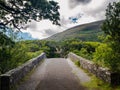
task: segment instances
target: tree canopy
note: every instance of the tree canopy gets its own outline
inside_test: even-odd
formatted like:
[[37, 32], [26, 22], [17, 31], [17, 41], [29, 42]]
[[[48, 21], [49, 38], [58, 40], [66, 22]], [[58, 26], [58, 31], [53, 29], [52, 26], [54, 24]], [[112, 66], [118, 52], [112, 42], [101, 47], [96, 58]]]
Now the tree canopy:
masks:
[[106, 19], [103, 24], [102, 29], [105, 33], [111, 37], [113, 41], [117, 41], [120, 42], [120, 2], [114, 2], [112, 5], [111, 2], [108, 6], [108, 8], [106, 10]]
[[96, 50], [94, 54], [94, 59], [97, 64], [101, 64], [101, 65], [106, 67], [106, 66], [110, 68], [111, 70], [115, 72], [119, 72], [120, 70], [120, 2], [113, 2], [115, 3], [110, 3], [107, 8], [106, 11], [106, 18], [102, 26], [102, 30], [105, 32], [106, 36], [104, 42], [104, 44], [102, 44], [96, 48]]
[[14, 44], [14, 42], [7, 36], [1, 32], [0, 33], [0, 48]]
[[43, 19], [49, 19], [54, 24], [60, 25], [59, 24], [59, 19], [60, 21], [59, 14], [59, 10], [58, 12], [59, 7], [57, 2], [53, 1], [43, 0], [0, 0], [0, 28], [7, 27], [5, 26], [9, 26], [19, 29], [21, 29], [23, 25], [32, 20], [39, 21]]

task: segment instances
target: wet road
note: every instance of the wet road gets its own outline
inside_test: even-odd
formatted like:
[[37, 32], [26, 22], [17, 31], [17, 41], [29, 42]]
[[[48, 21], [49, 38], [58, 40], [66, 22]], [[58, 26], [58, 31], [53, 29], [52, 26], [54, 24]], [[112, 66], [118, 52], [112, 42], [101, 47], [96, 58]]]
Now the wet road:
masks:
[[[38, 67], [30, 77], [27, 81], [20, 85], [17, 90], [88, 90], [80, 84], [80, 77], [78, 78], [73, 69], [71, 66], [71, 64], [69, 64], [68, 60], [61, 58], [53, 58], [55, 59], [51, 58], [53, 59], [47, 59], [39, 66]], [[88, 78], [88, 79], [90, 78], [84, 75], [87, 75], [83, 72], [79, 73], [81, 74], [81, 80], [85, 81], [84, 80], [85, 77], [85, 79]]]

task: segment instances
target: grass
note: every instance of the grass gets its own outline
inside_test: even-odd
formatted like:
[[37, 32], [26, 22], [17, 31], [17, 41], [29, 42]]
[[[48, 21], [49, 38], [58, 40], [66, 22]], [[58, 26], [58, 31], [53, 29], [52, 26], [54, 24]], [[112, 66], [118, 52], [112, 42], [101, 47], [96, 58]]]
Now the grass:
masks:
[[118, 86], [112, 86], [109, 84], [98, 78], [93, 74], [88, 72], [88, 71], [84, 69], [80, 66], [80, 62], [78, 61], [77, 61], [73, 63], [75, 63], [75, 65], [76, 65], [82, 69], [83, 69], [85, 73], [89, 76], [90, 76], [91, 80], [88, 82], [82, 83], [83, 86], [87, 88], [89, 89], [87, 90], [120, 90], [120, 85]]
[[106, 83], [99, 79], [95, 76], [91, 74], [90, 78], [91, 76], [91, 80], [88, 82], [81, 84], [84, 86], [88, 88], [90, 89], [88, 90], [113, 90], [108, 83]]
[[94, 75], [92, 73], [91, 75], [90, 78], [91, 76], [91, 81], [84, 83], [82, 85], [90, 89], [87, 90], [120, 90], [120, 86], [112, 86], [109, 84], [101, 80]]
[[76, 65], [79, 67], [80, 67], [80, 61], [76, 61], [75, 64]]

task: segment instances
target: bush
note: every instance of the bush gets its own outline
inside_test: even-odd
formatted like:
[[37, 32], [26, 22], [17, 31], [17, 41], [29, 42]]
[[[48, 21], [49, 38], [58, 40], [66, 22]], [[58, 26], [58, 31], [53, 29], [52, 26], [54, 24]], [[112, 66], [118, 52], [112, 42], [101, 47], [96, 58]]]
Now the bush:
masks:
[[120, 55], [115, 52], [114, 51], [109, 45], [105, 44], [101, 44], [101, 45], [97, 47], [95, 52], [93, 56], [93, 61], [95, 61], [98, 65], [102, 65], [101, 66], [110, 68], [112, 71], [120, 71], [120, 59], [119, 61]]
[[120, 71], [120, 2], [113, 2], [112, 4], [110, 3], [107, 8], [106, 11], [106, 18], [104, 22], [103, 21], [102, 29], [106, 35], [106, 37], [104, 41], [107, 43], [105, 44], [100, 45], [98, 48], [97, 48], [95, 53], [94, 54], [94, 61], [99, 64], [103, 66], [106, 66], [110, 68], [111, 70], [117, 72], [115, 71]]

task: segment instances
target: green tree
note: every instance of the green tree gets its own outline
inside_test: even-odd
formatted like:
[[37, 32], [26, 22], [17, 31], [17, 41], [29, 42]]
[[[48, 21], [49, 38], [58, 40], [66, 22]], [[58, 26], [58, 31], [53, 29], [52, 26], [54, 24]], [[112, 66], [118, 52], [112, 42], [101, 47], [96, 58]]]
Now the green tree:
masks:
[[115, 2], [112, 4], [110, 3], [107, 8], [106, 11], [106, 18], [102, 26], [102, 29], [105, 33], [106, 34], [110, 36], [111, 38], [111, 40], [115, 41], [120, 42], [120, 2]]
[[96, 51], [93, 56], [94, 60], [97, 64], [101, 66], [110, 68], [111, 70], [115, 72], [116, 71], [120, 71], [120, 59], [119, 61], [120, 55], [116, 52], [115, 52], [113, 48], [110, 48], [112, 47], [108, 44], [102, 44], [96, 48]]
[[54, 1], [42, 0], [0, 0], [0, 28], [7, 27], [5, 26], [10, 26], [15, 28], [20, 29], [23, 27], [21, 26], [32, 20], [39, 21], [43, 19], [48, 19], [54, 23], [52, 24], [59, 24], [59, 14], [58, 10], [59, 8], [58, 3]]
[[[15, 43], [8, 37], [2, 32], [0, 32], [0, 73], [1, 75], [3, 68], [1, 67], [6, 65], [4, 63], [8, 64], [6, 63], [9, 63], [7, 61], [10, 57], [11, 59], [11, 56], [10, 51], [12, 47], [13, 47]], [[3, 64], [4, 64], [4, 65], [3, 66]]]
[[103, 24], [102, 26], [102, 30], [104, 31], [107, 36], [106, 37], [107, 44], [111, 45], [110, 46], [114, 51], [114, 53], [119, 54], [119, 58], [120, 56], [120, 2], [114, 2], [113, 4], [109, 4], [107, 9], [106, 10], [106, 19]]
[[120, 70], [120, 2], [115, 2], [112, 4], [110, 3], [107, 8], [106, 11], [106, 18], [102, 26], [102, 29], [105, 33], [106, 35], [106, 39], [105, 37], [104, 43], [105, 43], [107, 44], [102, 44], [98, 47], [96, 48], [96, 52], [95, 52], [93, 57], [94, 57], [95, 62], [96, 62], [101, 65], [104, 66], [106, 66], [110, 68], [111, 70], [117, 72], [115, 71], [119, 72]]

